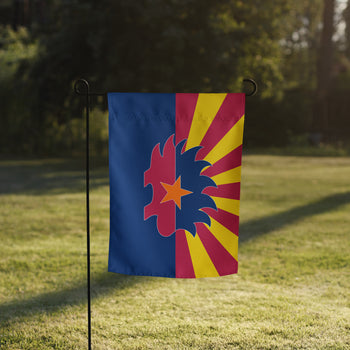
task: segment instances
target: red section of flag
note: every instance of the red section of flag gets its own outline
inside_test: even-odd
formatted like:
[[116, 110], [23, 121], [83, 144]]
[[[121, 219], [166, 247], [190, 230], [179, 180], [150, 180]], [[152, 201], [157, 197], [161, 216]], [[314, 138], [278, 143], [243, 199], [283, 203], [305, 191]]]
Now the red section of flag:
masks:
[[203, 208], [202, 211], [206, 213], [218, 222], [236, 235], [238, 236], [239, 220], [239, 216], [233, 214], [221, 209], [215, 210], [211, 208]]
[[186, 234], [184, 230], [176, 230], [176, 245], [175, 249], [176, 271], [176, 278], [195, 278], [195, 275], [190, 254], [186, 237]]
[[237, 273], [238, 267], [237, 260], [232, 257], [232, 256], [222, 245], [203, 223], [196, 223], [197, 233], [207, 252], [217, 271], [220, 276]]
[[189, 133], [193, 117], [197, 102], [198, 98], [198, 93], [177, 93], [176, 96], [176, 144], [183, 140], [188, 138]]
[[227, 95], [209, 128], [200, 145], [203, 147], [197, 154], [196, 160], [200, 160], [205, 158], [205, 157], [223, 137], [237, 122], [243, 115], [244, 113], [245, 94], [228, 94]]
[[158, 144], [155, 146], [152, 152], [150, 168], [144, 173], [144, 186], [151, 184], [153, 188], [153, 197], [151, 203], [144, 207], [144, 221], [153, 215], [157, 215], [157, 227], [160, 234], [164, 236], [168, 236], [174, 233], [176, 228], [175, 216], [176, 212], [174, 201], [161, 202], [167, 193], [161, 183], [162, 182], [171, 184], [175, 182], [175, 148], [173, 142], [174, 136], [169, 137], [163, 148], [163, 156], [160, 152], [160, 145]]
[[203, 190], [202, 193], [211, 196], [225, 198], [239, 200], [240, 198], [240, 183], [238, 182], [239, 183], [235, 183], [219, 185], [218, 186], [217, 188], [213, 187], [208, 187]]
[[203, 175], [211, 177], [234, 168], [241, 166], [242, 152], [242, 145], [240, 145], [240, 146], [233, 150], [225, 156], [219, 160], [210, 167], [209, 167], [202, 172], [201, 175]]

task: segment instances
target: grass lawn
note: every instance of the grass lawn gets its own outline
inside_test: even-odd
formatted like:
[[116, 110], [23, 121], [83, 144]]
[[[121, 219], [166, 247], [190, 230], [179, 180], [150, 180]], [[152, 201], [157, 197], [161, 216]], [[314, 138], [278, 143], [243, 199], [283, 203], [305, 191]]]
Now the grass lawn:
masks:
[[[109, 231], [109, 205], [107, 168], [94, 168], [91, 195], [92, 326], [93, 349], [350, 349], [350, 158], [304, 157], [256, 155], [246, 155], [243, 160], [239, 266], [239, 274], [215, 279], [183, 280], [125, 276], [106, 272], [107, 266]], [[0, 165], [0, 349], [87, 349], [85, 201], [83, 165], [70, 160], [45, 160], [17, 161], [3, 160]]]

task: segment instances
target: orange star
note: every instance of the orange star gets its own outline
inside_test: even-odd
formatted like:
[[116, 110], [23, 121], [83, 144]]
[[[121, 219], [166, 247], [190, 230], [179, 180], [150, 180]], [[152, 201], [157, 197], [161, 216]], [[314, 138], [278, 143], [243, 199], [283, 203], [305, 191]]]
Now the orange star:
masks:
[[192, 192], [181, 188], [181, 176], [179, 176], [179, 177], [175, 182], [173, 185], [168, 184], [161, 182], [162, 185], [167, 192], [163, 199], [162, 199], [161, 203], [166, 202], [172, 200], [175, 202], [179, 209], [181, 209], [181, 197], [189, 194], [194, 192]]

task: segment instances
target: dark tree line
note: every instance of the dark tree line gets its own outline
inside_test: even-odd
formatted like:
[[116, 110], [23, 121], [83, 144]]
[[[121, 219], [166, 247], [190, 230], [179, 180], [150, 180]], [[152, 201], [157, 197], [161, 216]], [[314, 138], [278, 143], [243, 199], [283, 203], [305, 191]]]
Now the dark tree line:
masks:
[[[48, 131], [51, 138], [55, 137], [54, 131], [79, 116], [79, 101], [72, 92], [72, 84], [78, 78], [87, 76], [95, 88], [110, 91], [204, 92], [219, 91], [240, 91], [242, 79], [246, 77], [255, 77], [260, 87], [259, 96], [250, 102], [251, 124], [247, 133], [247, 140], [254, 145], [285, 144], [292, 135], [319, 128], [322, 118], [315, 117], [312, 124], [312, 98], [305, 98], [304, 92], [316, 89], [320, 92], [329, 85], [332, 51], [334, 58], [348, 57], [349, 44], [339, 49], [332, 39], [333, 23], [328, 27], [327, 20], [333, 16], [334, 0], [325, 0], [324, 8], [321, 0], [283, 0], [278, 2], [267, 0], [236, 1], [232, 0], [156, 0], [116, 1], [108, 0], [92, 1], [74, 0], [70, 1], [12, 0], [8, 3], [12, 9], [10, 22], [14, 31], [5, 26], [0, 27], [0, 64], [4, 72], [0, 77], [0, 95], [6, 102], [2, 107], [1, 149], [16, 150], [16, 146], [10, 145], [10, 139], [16, 138], [22, 142], [17, 151], [29, 150], [33, 152], [45, 151]], [[297, 99], [304, 115], [295, 117], [292, 100]], [[260, 135], [262, 120], [269, 125], [269, 130]], [[349, 24], [345, 33], [345, 43], [349, 42]], [[349, 23], [349, 5], [344, 15]], [[5, 12], [5, 7], [0, 8], [0, 19]]]

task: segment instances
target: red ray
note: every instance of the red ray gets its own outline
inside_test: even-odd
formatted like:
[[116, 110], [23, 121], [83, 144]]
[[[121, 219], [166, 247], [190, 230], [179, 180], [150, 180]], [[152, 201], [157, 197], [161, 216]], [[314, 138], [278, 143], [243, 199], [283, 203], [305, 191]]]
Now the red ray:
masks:
[[225, 198], [240, 200], [240, 182], [237, 183], [233, 183], [220, 185], [219, 184], [217, 188], [213, 187], [208, 187], [203, 190], [202, 193], [211, 196]]
[[207, 252], [216, 269], [220, 276], [237, 273], [238, 268], [238, 264], [237, 260], [232, 257], [230, 253], [226, 250], [216, 238], [207, 228], [203, 223], [196, 223], [197, 233]]
[[207, 214], [218, 222], [236, 235], [238, 236], [239, 222], [239, 216], [233, 214], [221, 209], [216, 210], [211, 208], [202, 208], [201, 210]]
[[221, 173], [237, 167], [241, 166], [242, 154], [242, 145], [241, 145], [235, 149], [219, 160], [210, 167], [204, 170], [201, 174], [210, 177], [217, 175]]
[[245, 94], [241, 93], [236, 93], [232, 94], [227, 94], [227, 95], [222, 104], [213, 121], [207, 131], [201, 143], [202, 149], [199, 150], [196, 157], [196, 160], [200, 160], [204, 158], [223, 137], [232, 127], [242, 117], [244, 113], [245, 98]]
[[187, 241], [186, 236], [185, 230], [177, 230], [175, 238], [176, 240], [175, 254], [176, 272], [176, 278], [195, 278], [195, 275], [190, 254]]
[[175, 131], [176, 137], [176, 145], [182, 140], [188, 138], [189, 133], [194, 113], [198, 98], [198, 93], [176, 93], [176, 127]]

